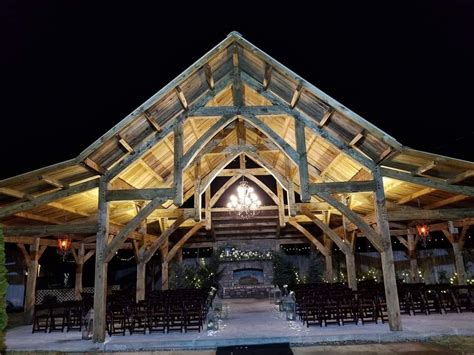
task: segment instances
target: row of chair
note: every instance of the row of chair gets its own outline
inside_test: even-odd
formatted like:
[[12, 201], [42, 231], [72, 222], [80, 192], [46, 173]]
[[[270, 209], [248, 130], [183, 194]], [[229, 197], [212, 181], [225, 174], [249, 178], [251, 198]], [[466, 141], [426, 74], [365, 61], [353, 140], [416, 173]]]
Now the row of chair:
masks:
[[82, 330], [84, 315], [84, 309], [82, 301], [67, 301], [69, 302], [57, 303], [48, 303], [35, 306], [32, 332], [50, 332], [59, 331], [63, 332], [65, 330], [68, 332], [72, 330]]

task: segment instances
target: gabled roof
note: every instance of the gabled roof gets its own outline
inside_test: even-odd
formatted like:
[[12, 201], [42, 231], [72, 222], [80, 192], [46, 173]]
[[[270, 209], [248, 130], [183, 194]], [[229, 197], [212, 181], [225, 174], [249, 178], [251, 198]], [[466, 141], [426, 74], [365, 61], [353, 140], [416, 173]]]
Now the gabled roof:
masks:
[[[234, 70], [234, 53], [238, 54], [238, 63], [241, 73], [244, 102], [247, 106], [273, 105], [277, 102], [310, 119], [323, 135], [307, 129], [308, 161], [310, 165], [310, 177], [312, 181], [334, 181], [363, 180], [368, 174], [362, 163], [349, 154], [341, 154], [340, 148], [329, 137], [340, 143], [346, 152], [355, 152], [372, 163], [416, 176], [454, 184], [473, 185], [474, 163], [419, 151], [403, 146], [398, 141], [320, 90], [253, 45], [236, 32], [231, 32], [229, 36], [121, 121], [75, 158], [67, 161], [0, 181], [0, 206], [37, 199], [43, 195], [92, 181], [89, 185], [93, 187], [96, 179], [128, 156], [133, 155], [135, 150], [160, 132], [165, 136], [158, 144], [152, 145], [144, 156], [120, 174], [114, 183], [119, 188], [137, 188], [171, 186], [173, 169], [173, 133], [163, 134], [172, 121], [187, 116], [192, 109], [201, 106], [232, 106], [233, 102], [231, 86]], [[438, 206], [452, 202], [462, 207], [469, 197], [414, 184], [387, 179], [386, 192], [388, 200], [407, 202], [419, 198], [424, 206]], [[73, 218], [81, 218], [94, 215], [97, 205], [97, 194], [94, 189], [83, 192], [78, 186], [77, 194], [68, 195], [53, 203], [41, 204], [39, 200], [34, 213], [53, 219], [60, 219], [66, 214]], [[278, 172], [285, 173], [284, 155], [261, 131], [246, 123], [246, 141], [262, 148], [260, 154]], [[222, 130], [217, 136], [222, 152], [217, 149], [204, 157], [203, 170], [208, 172], [226, 159], [224, 146], [238, 143], [235, 129], [231, 126]], [[184, 124], [184, 152], [216, 122], [217, 117], [207, 117], [189, 117]], [[294, 119], [288, 115], [279, 114], [260, 119], [295, 149]], [[185, 198], [193, 195], [193, 171], [189, 168], [184, 181]], [[354, 208], [361, 213], [371, 212], [372, 204], [361, 198]], [[125, 222], [132, 214], [127, 214], [118, 222]], [[298, 186], [298, 178], [294, 175], [294, 183]]]

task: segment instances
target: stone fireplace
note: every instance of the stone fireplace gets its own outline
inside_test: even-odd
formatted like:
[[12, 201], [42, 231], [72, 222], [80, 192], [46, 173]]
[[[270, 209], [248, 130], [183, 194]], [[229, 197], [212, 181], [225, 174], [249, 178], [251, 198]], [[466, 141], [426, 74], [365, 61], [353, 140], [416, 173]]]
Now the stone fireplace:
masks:
[[233, 271], [233, 281], [234, 285], [259, 285], [264, 284], [264, 276], [263, 269], [249, 268], [242, 269], [238, 269]]
[[243, 261], [222, 262], [221, 265], [223, 271], [221, 281], [220, 279], [221, 286], [226, 287], [245, 285], [272, 285], [273, 277], [273, 266], [271, 260], [249, 260]]

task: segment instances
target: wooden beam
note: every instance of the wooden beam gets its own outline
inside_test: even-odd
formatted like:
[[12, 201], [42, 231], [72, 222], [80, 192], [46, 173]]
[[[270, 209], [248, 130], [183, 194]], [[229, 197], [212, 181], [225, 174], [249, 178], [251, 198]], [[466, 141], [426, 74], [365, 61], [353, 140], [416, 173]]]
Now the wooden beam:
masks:
[[329, 110], [325, 111], [321, 119], [318, 124], [319, 127], [321, 127], [325, 126], [327, 122], [328, 122], [332, 115], [334, 111], [331, 109], [327, 109]]
[[470, 197], [463, 195], [454, 195], [454, 196], [432, 203], [423, 207], [426, 209], [435, 209], [454, 203], [462, 201]]
[[279, 201], [278, 198], [273, 191], [260, 180], [257, 178], [249, 174], [245, 174], [244, 176], [255, 183], [258, 186], [269, 196], [276, 205], [278, 205]]
[[277, 182], [276, 182], [278, 202], [278, 214], [279, 224], [280, 228], [284, 228], [286, 226], [285, 215], [284, 197], [283, 193], [283, 189], [281, 185]]
[[366, 132], [362, 131], [358, 133], [354, 136], [354, 137], [349, 143], [350, 146], [354, 146], [358, 144], [364, 137]]
[[147, 188], [145, 189], [129, 189], [111, 190], [107, 191], [106, 195], [107, 201], [115, 201], [138, 200], [152, 200], [158, 198], [165, 200], [172, 200], [175, 196], [175, 190], [172, 188]]
[[202, 219], [201, 212], [201, 195], [200, 191], [201, 177], [201, 160], [199, 156], [195, 161], [194, 172], [194, 178], [193, 182], [194, 190], [194, 207], [195, 211], [194, 220], [198, 222]]
[[415, 184], [425, 186], [436, 189], [449, 192], [456, 194], [460, 194], [468, 196], [474, 196], [474, 187], [469, 186], [453, 185], [447, 183], [447, 182], [430, 179], [431, 178], [413, 176], [410, 174], [395, 170], [386, 168], [381, 168], [382, 175], [391, 178], [409, 182]]
[[126, 153], [131, 153], [134, 151], [130, 144], [119, 134], [116, 135], [119, 144], [121, 148], [123, 148]]
[[214, 206], [218, 201], [224, 192], [232, 185], [242, 177], [242, 173], [238, 175], [233, 176], [228, 180], [226, 181], [212, 197], [209, 202], [209, 204], [210, 208], [214, 207]]
[[458, 174], [454, 177], [447, 180], [447, 183], [452, 184], [454, 184], [465, 180], [469, 178], [470, 177], [474, 176], [474, 170], [467, 170], [462, 173]]
[[325, 193], [318, 193], [317, 196], [321, 198], [328, 203], [338, 210], [358, 227], [370, 241], [379, 252], [383, 251], [383, 248], [380, 239], [379, 235], [365, 222], [363, 218], [356, 213], [352, 211], [346, 206], [337, 200], [329, 194]]
[[147, 121], [153, 130], [159, 133], [163, 130], [161, 126], [159, 125], [155, 119], [148, 111], [144, 111], [144, 115]]
[[28, 235], [37, 236], [59, 235], [66, 234], [88, 234], [97, 232], [97, 223], [86, 223], [84, 224], [73, 224], [51, 225], [28, 225], [16, 226], [6, 225], [3, 227], [5, 236], [30, 236]]
[[179, 86], [176, 86], [175, 88], [175, 92], [178, 98], [183, 109], [186, 111], [189, 109], [187, 101], [185, 96], [182, 90]]
[[123, 227], [105, 249], [104, 252], [104, 256], [103, 260], [108, 263], [112, 258], [115, 254], [115, 253], [126, 240], [133, 231], [139, 226], [141, 222], [149, 216], [154, 210], [166, 200], [160, 197], [156, 197], [156, 198], [152, 200], [136, 214], [137, 215]]
[[183, 246], [196, 232], [202, 228], [205, 224], [204, 222], [199, 222], [194, 226], [182, 237], [180, 239], [173, 247], [168, 253], [167, 256], [166, 260], [169, 264], [176, 254]]
[[211, 230], [212, 227], [211, 222], [211, 194], [210, 185], [205, 191], [205, 212], [206, 230]]
[[238, 45], [234, 44], [233, 49], [232, 47], [233, 53], [233, 71], [234, 79], [232, 87], [233, 101], [234, 106], [239, 107], [244, 106], [244, 100], [243, 96], [242, 83], [240, 77], [240, 69], [239, 58]]
[[181, 216], [176, 219], [174, 223], [170, 226], [153, 242], [149, 248], [143, 251], [143, 262], [148, 263], [155, 253], [163, 244], [163, 243], [167, 243], [169, 237], [191, 216]]
[[293, 96], [290, 103], [290, 107], [293, 108], [295, 107], [298, 101], [302, 91], [303, 87], [303, 82], [300, 81], [297, 86], [293, 94]]
[[329, 255], [329, 252], [326, 247], [305, 228], [297, 222], [290, 218], [289, 222], [287, 222], [291, 225], [305, 236], [324, 256]]
[[241, 175], [246, 173], [250, 174], [254, 176], [268, 176], [272, 174], [269, 172], [264, 168], [247, 168], [243, 169], [237, 168], [235, 169], [224, 169], [217, 175], [220, 177], [232, 177], [236, 175]]
[[174, 202], [177, 206], [181, 206], [183, 203], [183, 173], [185, 166], [183, 166], [183, 151], [184, 147], [183, 142], [184, 138], [183, 127], [183, 121], [178, 121], [174, 128], [174, 173], [173, 178], [174, 176], [175, 195]]
[[212, 69], [208, 63], [206, 63], [203, 68], [204, 68], [205, 75], [207, 84], [209, 89], [212, 90], [213, 90], [215, 85], [213, 76]]
[[374, 205], [377, 218], [377, 226], [381, 239], [383, 250], [381, 253], [381, 259], [385, 292], [389, 325], [390, 330], [394, 331], [398, 331], [402, 330], [399, 302], [398, 296], [393, 253], [389, 226], [385, 204], [385, 199], [383, 182], [381, 173], [379, 167], [376, 167], [373, 172], [375, 187], [374, 198], [375, 202]]
[[350, 246], [336, 233], [329, 227], [329, 225], [323, 222], [312, 213], [311, 212], [307, 210], [303, 210], [302, 212], [317, 226], [321, 229], [323, 233], [329, 237], [333, 242], [335, 242], [339, 249], [345, 254], [349, 253], [351, 250], [350, 251]]
[[23, 192], [13, 189], [5, 187], [0, 187], [0, 194], [3, 195], [17, 198], [21, 199], [26, 198], [31, 200], [35, 198], [34, 197]]
[[100, 175], [104, 175], [105, 174], [107, 170], [103, 167], [101, 166], [90, 158], [86, 157], [83, 162], [84, 166], [93, 172]]
[[47, 175], [41, 175], [40, 178], [43, 181], [53, 186], [61, 189], [66, 188], [70, 185], [64, 183], [59, 180]]
[[268, 137], [275, 144], [279, 147], [282, 151], [286, 155], [297, 164], [299, 164], [300, 158], [300, 154], [293, 149], [288, 143], [266, 124], [262, 121], [252, 114], [248, 114], [243, 116], [245, 120], [258, 129]]
[[401, 205], [425, 195], [426, 195], [436, 190], [437, 189], [431, 188], [424, 188], [424, 189], [417, 191], [413, 193], [398, 200], [397, 203]]
[[295, 138], [296, 142], [297, 152], [299, 156], [299, 160], [297, 164], [299, 169], [300, 189], [300, 194], [302, 202], [310, 202], [311, 198], [309, 183], [309, 177], [307, 155], [306, 143], [305, 128], [305, 124], [298, 120], [295, 120]]
[[270, 84], [271, 80], [272, 73], [273, 67], [267, 63], [265, 63], [265, 70], [263, 82], [263, 86], [264, 90], [267, 90]]
[[109, 237], [109, 204], [106, 199], [106, 191], [110, 188], [109, 183], [105, 177], [101, 177], [100, 181], [99, 190], [98, 217], [98, 229], [96, 241], [95, 279], [94, 280], [94, 301], [93, 305], [94, 311], [94, 317], [93, 342], [105, 342], [106, 320], [107, 286], [107, 272], [108, 264], [105, 260], [105, 256], [107, 249], [107, 245]]
[[45, 204], [76, 194], [90, 190], [96, 188], [98, 185], [98, 179], [94, 179], [86, 182], [71, 186], [68, 188], [58, 191], [53, 192], [43, 195], [39, 196], [35, 198], [31, 201], [21, 202], [17, 202], [0, 207], [0, 218], [13, 214], [20, 212], [26, 211]]
[[293, 218], [296, 214], [295, 194], [293, 181], [291, 178], [291, 171], [290, 160], [286, 155], [285, 157], [285, 175], [288, 181], [287, 197], [288, 203], [288, 212], [289, 216], [293, 216]]
[[[214, 136], [226, 126], [237, 119], [237, 116], [233, 115], [225, 115], [216, 122], [192, 145], [182, 157], [181, 161], [180, 166], [181, 171], [184, 171], [191, 162], [198, 154], [209, 142]], [[176, 138], [175, 143], [176, 145]]]
[[348, 193], [363, 192], [374, 191], [374, 181], [351, 181], [349, 182], [333, 182], [323, 183], [309, 184], [309, 188], [310, 194], [314, 195], [319, 193], [319, 192], [332, 194], [335, 193]]
[[261, 84], [247, 74], [242, 73], [242, 77], [246, 84], [258, 91], [261, 95], [270, 100], [273, 105], [272, 109], [275, 113], [279, 109], [287, 114], [292, 116], [305, 123], [307, 127], [313, 131], [313, 132], [333, 145], [347, 155], [352, 158], [366, 168], [370, 170], [375, 166], [374, 162], [349, 146], [344, 142], [330, 134], [330, 133], [319, 126], [312, 117], [309, 117], [303, 114], [299, 111], [291, 108], [282, 103], [282, 100], [278, 98], [268, 91], [262, 91]]
[[426, 172], [427, 171], [431, 170], [433, 168], [438, 164], [437, 161], [432, 161], [420, 167], [415, 171], [412, 173], [415, 175], [420, 175]]
[[13, 215], [16, 217], [18, 217], [41, 222], [53, 224], [62, 224], [62, 222], [56, 219], [39, 215], [27, 212], [19, 212]]

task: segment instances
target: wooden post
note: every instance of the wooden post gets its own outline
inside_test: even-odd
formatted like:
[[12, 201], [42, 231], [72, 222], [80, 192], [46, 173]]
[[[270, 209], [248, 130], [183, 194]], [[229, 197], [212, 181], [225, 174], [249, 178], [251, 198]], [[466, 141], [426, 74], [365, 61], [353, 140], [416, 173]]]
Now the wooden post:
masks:
[[293, 180], [291, 176], [291, 164], [290, 160], [286, 155], [285, 158], [285, 174], [288, 180], [288, 188], [287, 192], [288, 202], [288, 210], [289, 216], [293, 216], [292, 217], [296, 216], [296, 209], [295, 198], [294, 185]]
[[206, 189], [205, 194], [205, 218], [206, 224], [205, 229], [207, 230], [211, 230], [211, 207], [210, 203], [211, 197], [211, 193], [210, 186]]
[[466, 285], [466, 274], [462, 253], [462, 247], [460, 242], [453, 242], [452, 244], [455, 260], [455, 265], [457, 274], [458, 282], [459, 285]]
[[93, 342], [105, 342], [106, 318], [107, 277], [107, 268], [108, 264], [105, 261], [105, 254], [107, 246], [109, 234], [109, 204], [106, 199], [106, 193], [110, 184], [102, 177], [99, 184], [98, 226], [96, 242], [95, 278], [94, 287], [94, 313]]
[[198, 223], [201, 219], [201, 196], [200, 192], [201, 176], [201, 158], [197, 157], [195, 165], [194, 178], [194, 202], [195, 214], [194, 218]]
[[162, 290], [168, 290], [169, 288], [169, 266], [167, 261], [168, 251], [168, 237], [161, 248], [162, 268]]
[[84, 243], [81, 243], [77, 254], [76, 264], [75, 283], [75, 299], [77, 300], [81, 300], [82, 298], [81, 294], [83, 289], [82, 279], [85, 254], [85, 248]]
[[174, 202], [176, 206], [181, 206], [183, 202], [183, 174], [184, 166], [182, 166], [183, 150], [183, 124], [181, 120], [174, 126], [174, 182], [176, 191], [175, 192], [175, 197]]
[[136, 302], [140, 301], [145, 300], [146, 282], [146, 264], [144, 261], [140, 260], [137, 264], [137, 269], [136, 290]]
[[183, 250], [181, 247], [177, 252], [177, 261], [180, 265], [182, 263], [183, 259]]
[[309, 190], [309, 174], [308, 169], [307, 154], [305, 134], [305, 124], [298, 119], [294, 119], [295, 129], [295, 137], [296, 141], [297, 151], [299, 155], [299, 162], [298, 167], [299, 171], [301, 199], [302, 202], [310, 202], [311, 196]]
[[416, 283], [419, 282], [418, 271], [418, 267], [416, 249], [415, 236], [412, 234], [408, 234], [407, 237], [408, 249], [408, 253], [410, 261], [410, 278], [412, 283]]
[[283, 188], [277, 180], [276, 184], [277, 188], [278, 205], [278, 209], [279, 227], [284, 228], [286, 224], [285, 221], [285, 210], [284, 203]]
[[347, 275], [348, 287], [356, 292], [357, 289], [356, 268], [355, 257], [354, 253], [350, 251], [349, 251], [345, 253]]
[[25, 295], [24, 314], [24, 318], [25, 324], [32, 324], [35, 303], [36, 295], [36, 286], [38, 270], [39, 260], [40, 255], [39, 250], [40, 238], [36, 237], [33, 242], [30, 246], [29, 260], [27, 260], [28, 272], [27, 278]]
[[325, 246], [328, 251], [327, 255], [325, 255], [325, 264], [326, 278], [329, 283], [333, 283], [334, 281], [333, 265], [332, 250], [333, 246], [333, 242], [330, 238], [325, 235], [324, 235], [323, 239], [324, 243]]
[[391, 239], [386, 209], [385, 206], [385, 197], [382, 177], [380, 171], [380, 167], [376, 166], [373, 171], [373, 175], [375, 184], [375, 207], [377, 219], [377, 223], [379, 234], [382, 240], [383, 253], [381, 252], [382, 269], [383, 273], [385, 292], [390, 330], [395, 331], [402, 330], [398, 295]]

